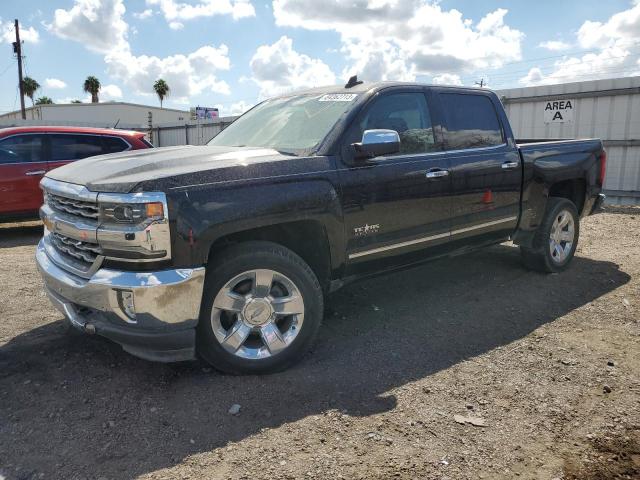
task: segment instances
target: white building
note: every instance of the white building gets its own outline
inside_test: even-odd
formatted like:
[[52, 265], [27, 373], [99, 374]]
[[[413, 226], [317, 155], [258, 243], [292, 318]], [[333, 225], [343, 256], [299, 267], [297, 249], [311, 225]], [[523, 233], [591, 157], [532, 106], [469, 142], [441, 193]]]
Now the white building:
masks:
[[153, 125], [169, 123], [186, 122], [190, 121], [190, 112], [188, 111], [122, 102], [103, 102], [95, 103], [49, 104], [26, 108], [26, 121], [22, 121], [20, 110], [7, 113], [0, 115], [0, 126], [23, 125], [31, 123], [66, 124], [106, 127], [112, 127], [117, 123], [120, 128], [145, 128], [149, 126], [150, 114]]
[[610, 203], [640, 205], [640, 76], [622, 78], [597, 80], [502, 90], [496, 92], [501, 98], [517, 139], [601, 138], [608, 153], [604, 189]]

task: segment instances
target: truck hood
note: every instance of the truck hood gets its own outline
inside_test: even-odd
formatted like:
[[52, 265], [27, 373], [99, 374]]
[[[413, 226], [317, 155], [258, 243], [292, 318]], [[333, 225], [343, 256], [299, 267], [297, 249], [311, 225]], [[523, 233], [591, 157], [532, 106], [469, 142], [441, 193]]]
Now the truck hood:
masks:
[[199, 172], [226, 169], [233, 167], [246, 167], [253, 164], [283, 160], [297, 157], [282, 154], [272, 149], [243, 147], [194, 146], [178, 146], [136, 150], [113, 154], [92, 157], [70, 163], [49, 172], [45, 175], [52, 179], [86, 186], [90, 191], [105, 192], [128, 193], [141, 183], [146, 183], [187, 174], [191, 176]]

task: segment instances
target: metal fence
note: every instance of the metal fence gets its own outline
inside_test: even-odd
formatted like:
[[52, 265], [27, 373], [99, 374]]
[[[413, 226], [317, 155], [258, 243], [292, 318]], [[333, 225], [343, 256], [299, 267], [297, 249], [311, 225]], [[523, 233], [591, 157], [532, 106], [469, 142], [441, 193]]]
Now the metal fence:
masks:
[[238, 117], [225, 117], [212, 121], [205, 122], [201, 121], [191, 122], [182, 124], [160, 125], [152, 128], [150, 135], [150, 140], [155, 146], [159, 147], [179, 145], [205, 145], [208, 141], [233, 122]]
[[562, 138], [602, 138], [607, 152], [607, 165], [604, 189], [610, 203], [640, 205], [640, 77], [623, 78], [523, 88], [498, 91], [517, 138], [557, 139]]
[[[180, 145], [204, 145], [218, 133], [232, 123], [238, 117], [225, 117], [212, 121], [190, 121], [186, 123], [174, 124], [164, 124], [156, 125], [151, 128], [123, 122], [119, 122], [115, 128], [145, 132], [148, 140], [157, 147]], [[71, 126], [103, 128], [114, 128], [113, 124], [105, 122], [54, 121], [13, 119], [4, 121], [0, 120], [0, 128], [19, 126]]]

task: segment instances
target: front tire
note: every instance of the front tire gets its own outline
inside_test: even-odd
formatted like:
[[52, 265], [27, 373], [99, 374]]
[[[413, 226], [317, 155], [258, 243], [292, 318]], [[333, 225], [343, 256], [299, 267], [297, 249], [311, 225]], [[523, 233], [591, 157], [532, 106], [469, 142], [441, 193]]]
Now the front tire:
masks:
[[554, 273], [566, 270], [574, 256], [579, 237], [579, 217], [577, 209], [574, 203], [564, 198], [550, 197], [548, 201], [544, 219], [535, 234], [531, 248], [520, 246], [523, 263], [530, 269], [547, 273]]
[[233, 374], [265, 374], [282, 370], [297, 362], [312, 345], [321, 323], [323, 308], [322, 289], [314, 272], [298, 255], [283, 246], [274, 243], [257, 241], [239, 244], [226, 249], [210, 261], [205, 282], [203, 302], [197, 332], [197, 348], [199, 355], [216, 369]]

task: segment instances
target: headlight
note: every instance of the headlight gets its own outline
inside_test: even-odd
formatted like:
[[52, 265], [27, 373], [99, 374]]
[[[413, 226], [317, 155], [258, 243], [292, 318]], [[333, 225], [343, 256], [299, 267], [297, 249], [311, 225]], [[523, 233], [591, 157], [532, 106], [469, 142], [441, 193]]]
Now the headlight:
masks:
[[99, 225], [97, 229], [97, 241], [108, 259], [137, 262], [167, 260], [171, 259], [170, 229], [166, 195], [161, 192], [140, 192], [127, 194], [107, 193], [99, 193], [97, 199], [99, 207]]
[[164, 205], [160, 202], [153, 202], [151, 203], [135, 203], [131, 204], [123, 203], [102, 203], [100, 206], [100, 211], [102, 223], [113, 223], [138, 224], [148, 220], [162, 220], [164, 217]]

